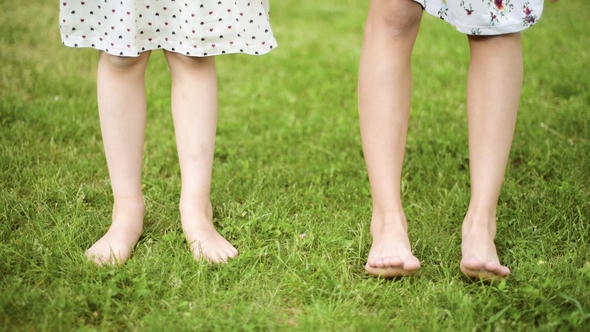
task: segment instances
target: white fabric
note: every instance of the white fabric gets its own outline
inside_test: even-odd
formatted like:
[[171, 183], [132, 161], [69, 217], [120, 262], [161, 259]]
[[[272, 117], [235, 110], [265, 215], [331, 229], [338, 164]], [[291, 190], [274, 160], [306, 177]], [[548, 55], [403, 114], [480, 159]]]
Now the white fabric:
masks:
[[541, 17], [543, 6], [543, 0], [413, 0], [420, 3], [427, 13], [444, 20], [463, 33], [471, 35], [495, 35], [519, 32], [530, 27], [538, 21]]
[[138, 56], [141, 52], [160, 48], [190, 56], [207, 56], [231, 53], [263, 54], [268, 52], [277, 45], [270, 26], [268, 12], [268, 0], [77, 0], [60, 0], [60, 27], [63, 44], [73, 47], [92, 47], [114, 55], [127, 56]]

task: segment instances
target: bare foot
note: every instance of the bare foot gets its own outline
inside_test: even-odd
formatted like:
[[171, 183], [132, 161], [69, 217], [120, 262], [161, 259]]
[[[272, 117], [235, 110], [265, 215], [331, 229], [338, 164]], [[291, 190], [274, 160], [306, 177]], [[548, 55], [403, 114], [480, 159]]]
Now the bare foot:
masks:
[[462, 272], [467, 276], [473, 279], [480, 279], [486, 281], [498, 281], [507, 277], [510, 273], [510, 269], [500, 264], [496, 249], [494, 242], [496, 231], [496, 223], [494, 218], [491, 218], [489, 223], [474, 222], [466, 218], [463, 223], [462, 230], [462, 260], [460, 266]]
[[368, 273], [375, 276], [386, 278], [390, 278], [410, 275], [417, 271], [420, 267], [420, 261], [412, 254], [409, 239], [407, 233], [407, 223], [403, 215], [385, 221], [385, 218], [379, 218], [374, 216], [371, 225], [371, 230], [373, 241], [365, 268]]
[[105, 265], [121, 265], [125, 263], [130, 256], [133, 249], [137, 243], [143, 231], [143, 224], [144, 206], [143, 201], [133, 203], [119, 199], [114, 205], [113, 210], [112, 224], [106, 234], [101, 238], [90, 248], [86, 252], [86, 256], [92, 261], [100, 266]]
[[205, 205], [197, 199], [181, 199], [180, 208], [182, 226], [186, 237], [193, 255], [197, 260], [204, 259], [211, 262], [222, 263], [226, 263], [228, 258], [235, 258], [238, 254], [237, 249], [230, 244], [226, 239], [217, 232], [212, 222], [212, 208], [208, 197]]

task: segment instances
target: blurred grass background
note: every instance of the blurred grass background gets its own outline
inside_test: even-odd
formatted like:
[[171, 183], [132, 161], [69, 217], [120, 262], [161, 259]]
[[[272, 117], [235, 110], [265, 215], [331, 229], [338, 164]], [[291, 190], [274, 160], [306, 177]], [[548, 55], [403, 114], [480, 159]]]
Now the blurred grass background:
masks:
[[170, 109], [169, 77], [163, 54], [154, 51], [147, 73], [148, 112], [144, 164], [144, 193], [147, 206], [145, 232], [126, 266], [100, 269], [87, 262], [82, 253], [108, 229], [112, 202], [97, 113], [95, 86], [97, 51], [62, 47], [58, 33], [58, 2], [45, 0], [0, 1], [0, 323], [0, 329], [11, 330], [226, 330], [426, 331], [437, 330], [586, 330], [590, 328], [590, 188], [590, 97], [588, 71], [590, 60], [590, 2], [577, 0], [548, 3], [540, 23], [524, 33], [525, 80], [516, 134], [498, 212], [498, 247], [501, 259], [514, 271], [508, 282], [487, 287], [467, 280], [460, 274], [460, 226], [469, 198], [467, 134], [465, 114], [465, 84], [469, 54], [466, 38], [435, 18], [425, 15], [413, 58], [414, 94], [403, 180], [403, 197], [415, 254], [423, 261], [423, 267], [414, 277], [401, 280], [381, 280], [366, 276], [363, 268], [369, 248], [370, 192], [360, 146], [356, 100], [357, 70], [367, 3], [359, 0], [338, 1], [284, 0], [271, 3], [271, 20], [280, 47], [264, 57], [228, 56], [218, 57], [220, 107], [212, 190], [215, 223], [240, 251], [238, 259], [219, 267], [193, 261], [182, 235], [177, 208], [180, 185]]

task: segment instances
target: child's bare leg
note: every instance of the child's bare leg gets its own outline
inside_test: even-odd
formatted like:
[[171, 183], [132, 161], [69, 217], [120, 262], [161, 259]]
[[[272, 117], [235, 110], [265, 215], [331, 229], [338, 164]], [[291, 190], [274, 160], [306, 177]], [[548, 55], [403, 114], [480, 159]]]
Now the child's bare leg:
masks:
[[411, 93], [411, 53], [419, 28], [422, 12], [421, 6], [410, 0], [371, 0], [365, 31], [359, 73], [359, 102], [360, 124], [364, 154], [369, 176], [373, 200], [373, 212], [371, 226], [373, 241], [365, 269], [370, 274], [383, 277], [408, 276], [420, 268], [420, 261], [412, 254], [407, 231], [407, 224], [401, 203], [400, 190], [401, 174], [409, 116]]
[[485, 37], [469, 36], [471, 55], [467, 91], [467, 99], [469, 134], [470, 168], [472, 196], [462, 228], [463, 237], [461, 271], [470, 277], [491, 280], [500, 279], [509, 275], [510, 271], [507, 267], [500, 264], [494, 243], [496, 232], [496, 208], [508, 158], [514, 131], [522, 84], [522, 59], [520, 33], [506, 35]]
[[192, 251], [196, 259], [202, 258], [215, 262], [226, 262], [228, 257], [236, 257], [238, 253], [236, 249], [216, 231], [212, 222], [212, 208], [209, 195], [211, 180], [217, 117], [217, 83], [214, 57], [199, 58], [184, 56], [176, 53], [165, 52], [171, 73], [172, 81], [172, 107], [182, 179], [182, 187], [180, 209], [182, 226]]
[[149, 57], [149, 53], [144, 53], [140, 56], [135, 58], [114, 56], [101, 52], [99, 57], [98, 76], [97, 80], [99, 113], [105, 151], [113, 191], [114, 201], [112, 223], [107, 233], [92, 246], [86, 253], [89, 258], [98, 264], [122, 264], [128, 259], [142, 232], [143, 224], [144, 205], [141, 189], [141, 175], [146, 106], [144, 84], [144, 73]]

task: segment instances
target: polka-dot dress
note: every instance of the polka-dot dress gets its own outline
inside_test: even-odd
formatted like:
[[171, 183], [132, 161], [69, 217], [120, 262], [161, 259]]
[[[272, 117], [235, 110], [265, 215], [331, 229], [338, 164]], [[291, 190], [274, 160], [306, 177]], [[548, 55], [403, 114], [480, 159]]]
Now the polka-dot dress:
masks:
[[89, 0], [60, 0], [60, 27], [63, 44], [73, 47], [91, 47], [118, 56], [137, 56], [142, 52], [151, 50], [162, 49], [190, 56], [209, 56], [234, 53], [265, 54], [277, 46], [269, 21], [269, 0]]

